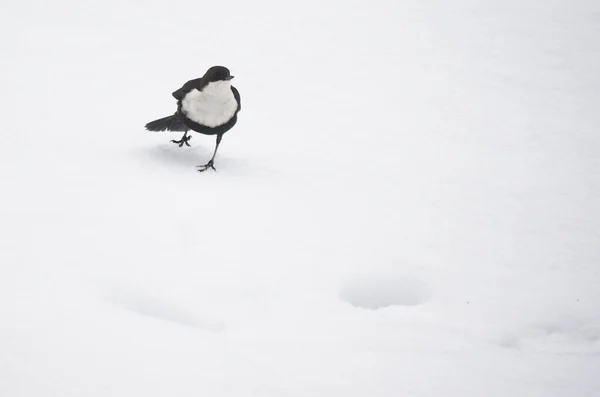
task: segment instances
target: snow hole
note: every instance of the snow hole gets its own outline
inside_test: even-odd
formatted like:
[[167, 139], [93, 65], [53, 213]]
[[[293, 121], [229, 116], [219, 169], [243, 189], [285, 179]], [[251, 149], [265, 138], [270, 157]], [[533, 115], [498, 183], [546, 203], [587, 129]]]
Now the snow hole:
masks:
[[342, 300], [356, 307], [374, 310], [391, 306], [415, 306], [426, 302], [429, 296], [426, 286], [423, 282], [413, 277], [383, 276], [359, 278], [348, 281], [342, 285], [339, 295]]

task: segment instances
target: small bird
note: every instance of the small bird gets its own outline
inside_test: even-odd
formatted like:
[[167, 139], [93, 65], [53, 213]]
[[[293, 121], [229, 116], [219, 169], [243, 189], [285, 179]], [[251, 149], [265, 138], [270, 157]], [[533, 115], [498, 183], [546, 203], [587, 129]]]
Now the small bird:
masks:
[[181, 88], [172, 93], [173, 97], [177, 100], [177, 112], [171, 116], [166, 117], [147, 123], [144, 127], [150, 131], [179, 131], [184, 133], [181, 139], [170, 141], [181, 146], [185, 145], [190, 146], [188, 142], [192, 137], [187, 135], [190, 129], [203, 135], [216, 135], [216, 146], [212, 157], [207, 164], [198, 166], [198, 171], [203, 172], [210, 168], [216, 171], [214, 164], [216, 154], [223, 135], [237, 123], [237, 115], [241, 108], [241, 102], [240, 95], [237, 89], [231, 85], [231, 81], [234, 77], [226, 67], [220, 66], [213, 66], [207, 70], [203, 77], [186, 82]]

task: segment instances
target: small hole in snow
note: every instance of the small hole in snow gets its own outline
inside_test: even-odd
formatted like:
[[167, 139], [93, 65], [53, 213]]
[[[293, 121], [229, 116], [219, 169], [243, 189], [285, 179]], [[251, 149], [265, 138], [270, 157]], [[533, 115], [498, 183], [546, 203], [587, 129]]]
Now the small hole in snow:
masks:
[[426, 302], [429, 296], [427, 289], [424, 283], [416, 278], [408, 277], [391, 277], [381, 276], [379, 277], [370, 277], [351, 280], [343, 284], [339, 294], [340, 298], [344, 301], [354, 306], [369, 309], [378, 309], [393, 306], [415, 306]]

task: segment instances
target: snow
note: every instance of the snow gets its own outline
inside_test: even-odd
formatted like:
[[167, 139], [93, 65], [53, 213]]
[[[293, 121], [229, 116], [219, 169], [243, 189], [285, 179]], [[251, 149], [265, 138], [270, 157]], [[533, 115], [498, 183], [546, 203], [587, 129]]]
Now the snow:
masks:
[[[203, 2], [127, 1], [92, 2], [7, 0], [0, 16], [0, 102], [4, 126], [0, 157], [0, 396], [322, 396], [393, 397], [600, 396], [600, 111], [600, 24], [600, 3], [590, 0], [406, 1]], [[195, 172], [212, 154], [214, 138], [193, 134], [191, 149], [169, 143], [181, 134], [145, 132], [144, 123], [174, 112], [172, 91], [219, 63], [230, 68], [244, 105], [236, 126], [224, 136], [215, 164], [218, 171]]]

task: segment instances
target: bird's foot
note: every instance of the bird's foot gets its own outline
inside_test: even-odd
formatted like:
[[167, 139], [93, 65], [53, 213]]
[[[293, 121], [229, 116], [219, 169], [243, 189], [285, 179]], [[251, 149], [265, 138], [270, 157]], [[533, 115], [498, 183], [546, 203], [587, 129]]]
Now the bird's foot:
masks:
[[191, 146], [188, 142], [191, 138], [191, 136], [184, 135], [180, 140], [171, 140], [172, 143], [178, 144], [179, 147], [181, 147], [185, 144], [186, 146], [191, 147]]
[[213, 160], [211, 160], [206, 164], [197, 166], [198, 170], [196, 171], [201, 172], [203, 172], [211, 168], [216, 171], [216, 169], [214, 166]]

